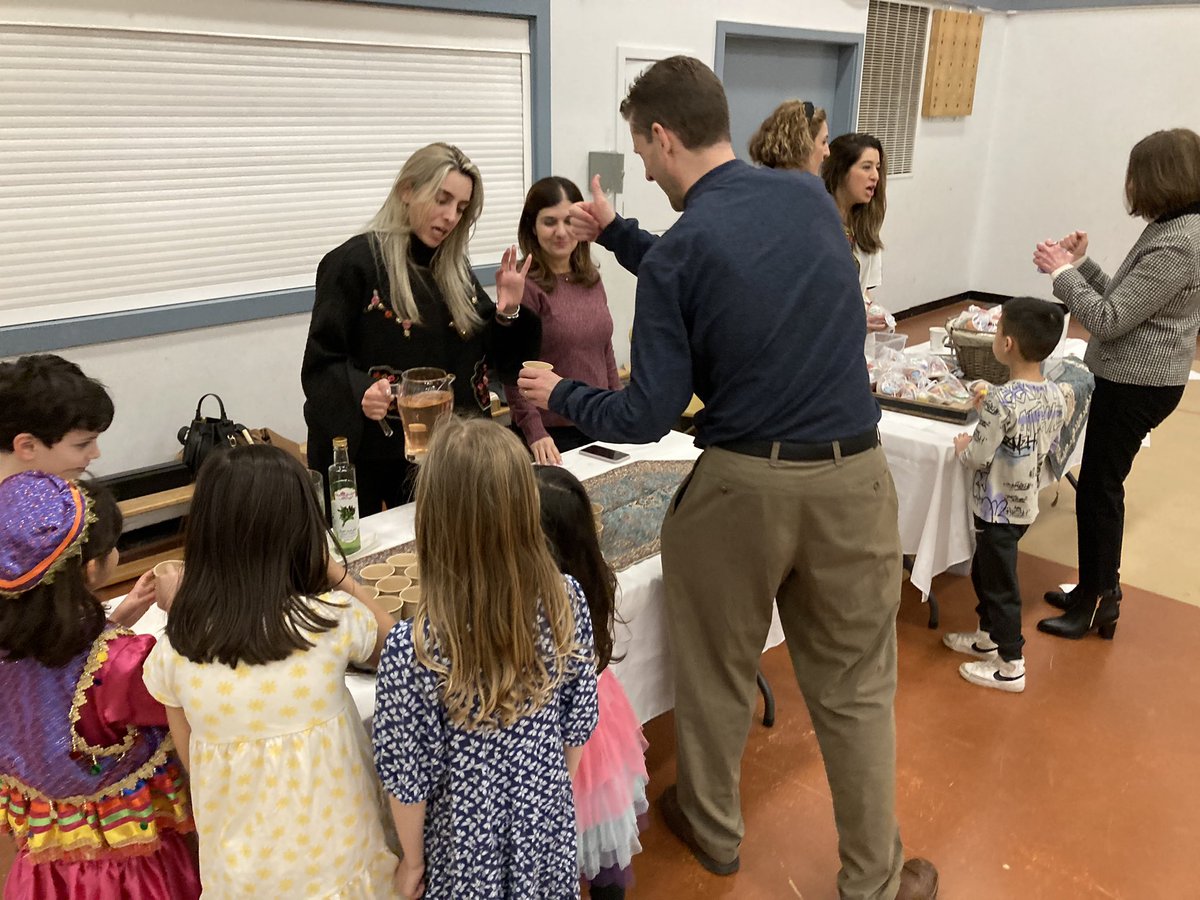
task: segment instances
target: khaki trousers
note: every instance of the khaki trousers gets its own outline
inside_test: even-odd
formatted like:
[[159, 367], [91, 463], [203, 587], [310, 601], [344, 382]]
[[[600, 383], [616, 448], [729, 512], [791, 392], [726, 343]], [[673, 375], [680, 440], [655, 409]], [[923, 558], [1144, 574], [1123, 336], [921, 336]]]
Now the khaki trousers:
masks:
[[734, 859], [744, 833], [739, 794], [740, 765], [756, 702], [756, 671], [770, 625], [773, 600], [777, 603], [796, 677], [807, 704], [822, 753], [832, 796], [842, 866], [837, 881], [845, 900], [892, 900], [898, 891], [903, 852], [895, 815], [895, 757], [896, 619], [902, 574], [896, 493], [882, 448], [828, 461], [794, 462], [752, 457], [714, 448], [705, 451], [673, 499], [662, 528], [662, 558], [676, 690], [675, 712], [679, 802], [704, 850], [720, 862]]

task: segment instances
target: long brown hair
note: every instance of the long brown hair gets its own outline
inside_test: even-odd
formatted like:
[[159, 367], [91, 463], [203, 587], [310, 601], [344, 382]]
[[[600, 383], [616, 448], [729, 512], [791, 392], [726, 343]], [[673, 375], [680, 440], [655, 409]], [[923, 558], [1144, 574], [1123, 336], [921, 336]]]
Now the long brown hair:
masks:
[[[472, 196], [457, 225], [433, 254], [432, 274], [454, 321], [469, 334], [483, 326], [475, 307], [476, 294], [467, 251], [471, 232], [483, 209], [483, 185], [479, 170], [459, 148], [445, 143], [433, 143], [414, 152], [399, 172], [385, 202], [367, 226], [373, 250], [384, 266], [389, 282], [389, 303], [398, 319], [421, 322], [412, 291], [409, 270], [409, 253], [412, 237], [410, 211], [431, 203], [446, 176], [454, 170], [472, 181]], [[410, 192], [407, 202], [404, 195]]]
[[[591, 657], [591, 648], [576, 647], [574, 617], [564, 583], [541, 530], [538, 492], [527, 452], [513, 433], [492, 421], [450, 418], [438, 427], [418, 475], [416, 495], [416, 547], [421, 563], [424, 585], [412, 626], [416, 662], [440, 676], [441, 698], [451, 722], [468, 729], [504, 727], [550, 702], [573, 658]], [[541, 619], [549, 625], [549, 642], [541, 637]]]
[[284, 659], [313, 645], [309, 636], [336, 628], [337, 620], [322, 615], [319, 595], [329, 590], [327, 528], [306, 470], [283, 450], [261, 443], [209, 454], [198, 474], [183, 543], [186, 566], [167, 621], [166, 634], [174, 650], [192, 662], [257, 665]]
[[880, 162], [878, 183], [869, 203], [854, 205], [850, 210], [845, 225], [851, 239], [857, 247], [867, 253], [875, 253], [883, 248], [880, 232], [886, 213], [886, 159], [882, 143], [875, 137], [866, 133], [848, 133], [840, 136], [830, 143], [830, 154], [822, 166], [822, 177], [829, 193], [836, 198], [838, 190], [849, 172], [868, 148], [878, 151]]
[[[542, 211], [565, 201], [572, 203], [582, 202], [583, 198], [579, 189], [571, 180], [557, 176], [550, 176], [534, 183], [527, 194], [518, 225], [518, 243], [522, 254], [534, 257], [528, 275], [545, 293], [552, 293], [557, 284], [557, 276], [551, 270], [548, 259], [537, 237], [537, 218]], [[570, 270], [568, 281], [590, 287], [598, 281], [600, 276], [591, 258], [589, 242], [579, 241], [569, 257]]]
[[806, 167], [815, 147], [815, 141], [821, 127], [828, 119], [824, 108], [814, 107], [811, 102], [792, 99], [783, 102], [764, 120], [749, 141], [748, 150], [751, 161], [770, 168], [802, 169]]

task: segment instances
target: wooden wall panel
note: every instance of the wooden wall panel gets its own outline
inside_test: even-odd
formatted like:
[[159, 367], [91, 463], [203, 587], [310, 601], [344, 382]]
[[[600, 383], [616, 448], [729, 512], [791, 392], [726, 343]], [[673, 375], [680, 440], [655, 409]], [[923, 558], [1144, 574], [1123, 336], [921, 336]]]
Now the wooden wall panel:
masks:
[[926, 118], [967, 116], [972, 112], [984, 17], [978, 14], [940, 10], [934, 10], [933, 14], [927, 63], [922, 114]]

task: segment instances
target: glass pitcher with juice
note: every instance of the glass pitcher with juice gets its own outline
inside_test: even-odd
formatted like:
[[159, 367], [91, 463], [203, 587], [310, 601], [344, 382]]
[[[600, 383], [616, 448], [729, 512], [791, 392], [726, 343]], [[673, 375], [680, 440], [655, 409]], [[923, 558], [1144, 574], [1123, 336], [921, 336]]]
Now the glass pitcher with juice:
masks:
[[403, 426], [406, 456], [409, 461], [418, 463], [422, 461], [428, 449], [429, 440], [440, 421], [451, 414], [455, 402], [452, 387], [455, 377], [438, 368], [422, 367], [405, 370], [399, 383], [391, 385]]

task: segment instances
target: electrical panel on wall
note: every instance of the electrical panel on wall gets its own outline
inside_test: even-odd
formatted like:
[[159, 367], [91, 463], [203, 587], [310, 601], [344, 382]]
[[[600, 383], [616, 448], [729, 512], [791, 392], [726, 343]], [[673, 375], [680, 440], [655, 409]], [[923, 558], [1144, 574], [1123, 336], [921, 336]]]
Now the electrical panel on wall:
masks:
[[978, 66], [984, 16], [979, 14], [941, 10], [934, 10], [932, 18], [922, 111], [923, 117], [929, 118], [966, 116], [971, 114]]

